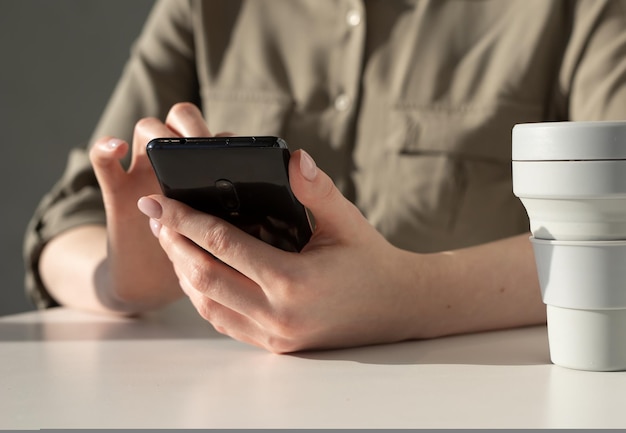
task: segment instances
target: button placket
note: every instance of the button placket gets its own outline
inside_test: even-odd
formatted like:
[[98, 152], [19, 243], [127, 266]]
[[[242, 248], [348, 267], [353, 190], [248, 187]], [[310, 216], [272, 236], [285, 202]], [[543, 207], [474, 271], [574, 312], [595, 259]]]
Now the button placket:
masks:
[[361, 0], [350, 0], [344, 2], [343, 17], [338, 17], [343, 23], [344, 28], [341, 34], [338, 47], [341, 53], [335, 59], [336, 80], [331, 85], [332, 92], [329, 107], [335, 114], [333, 130], [333, 147], [338, 148], [351, 142], [353, 138], [348, 136], [352, 128], [350, 122], [354, 121], [353, 113], [359, 97], [361, 66], [365, 40], [365, 31], [366, 19], [364, 6]]
[[[362, 25], [364, 19], [363, 12], [363, 8], [361, 2], [351, 2], [345, 16], [345, 21], [350, 32], [354, 32], [356, 28]], [[349, 93], [353, 90], [351, 86], [346, 86], [336, 94], [333, 101], [333, 105], [336, 111], [343, 113], [349, 111], [352, 107], [355, 96]], [[362, 39], [362, 35], [353, 35], [358, 39]], [[363, 33], [362, 28], [358, 33]]]

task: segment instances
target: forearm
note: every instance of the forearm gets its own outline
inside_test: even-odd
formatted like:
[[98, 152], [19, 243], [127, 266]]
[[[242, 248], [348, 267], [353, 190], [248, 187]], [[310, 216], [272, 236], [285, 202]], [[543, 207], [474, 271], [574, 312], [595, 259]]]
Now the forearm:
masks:
[[542, 302], [531, 243], [528, 238], [529, 233], [482, 245], [454, 251], [434, 254], [429, 256], [417, 266], [422, 269], [419, 276], [422, 286], [426, 292], [423, 302], [427, 307], [416, 333], [418, 338], [427, 338], [460, 333], [490, 330], [545, 323], [545, 307]]
[[[52, 239], [44, 248], [39, 263], [41, 277], [48, 291], [62, 306], [110, 314], [134, 314], [160, 307], [176, 299], [182, 295], [177, 285], [168, 290], [162, 290], [158, 287], [152, 287], [147, 283], [142, 285], [138, 277], [132, 285], [121, 286], [115, 283], [107, 255], [107, 234], [105, 226], [87, 225], [69, 230]], [[140, 271], [134, 273], [139, 277], [149, 272]]]
[[104, 305], [97, 293], [98, 284], [96, 280], [97, 271], [106, 261], [107, 251], [106, 230], [103, 226], [88, 225], [69, 230], [52, 239], [44, 248], [41, 255], [39, 266], [41, 277], [50, 294], [62, 305], [70, 307], [101, 312], [115, 312], [111, 308]]

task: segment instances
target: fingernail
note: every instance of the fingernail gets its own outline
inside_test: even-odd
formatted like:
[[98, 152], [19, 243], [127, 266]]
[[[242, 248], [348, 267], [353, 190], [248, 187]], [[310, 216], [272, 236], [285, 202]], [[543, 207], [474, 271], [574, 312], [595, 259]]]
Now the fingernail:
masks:
[[149, 222], [151, 231], [155, 237], [158, 237], [162, 226], [161, 223], [156, 220], [152, 218], [150, 218]]
[[149, 217], [155, 219], [159, 219], [162, 215], [162, 208], [160, 204], [155, 200], [151, 198], [147, 197], [142, 197], [138, 200], [137, 205], [140, 211]]
[[120, 146], [121, 143], [122, 145], [123, 140], [115, 138], [111, 138], [106, 144], [107, 148], [111, 149], [115, 149]]
[[314, 161], [308, 153], [302, 150], [302, 156], [300, 162], [300, 167], [301, 173], [305, 179], [309, 181], [313, 181], [317, 174], [317, 167]]

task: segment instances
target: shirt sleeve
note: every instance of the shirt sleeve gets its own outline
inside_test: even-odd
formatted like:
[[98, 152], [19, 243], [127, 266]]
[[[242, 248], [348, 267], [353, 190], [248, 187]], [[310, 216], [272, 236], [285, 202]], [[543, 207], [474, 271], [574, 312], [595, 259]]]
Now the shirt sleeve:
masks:
[[[98, 138], [105, 135], [115, 136], [131, 142], [135, 122], [141, 118], [151, 116], [164, 119], [169, 108], [177, 102], [184, 101], [199, 103], [198, 81], [196, 76], [194, 44], [190, 2], [186, 0], [159, 0], [154, 6], [138, 38], [133, 45], [130, 56], [119, 81], [87, 146], [74, 149], [70, 152], [64, 173], [53, 187], [40, 201], [27, 227], [24, 238], [23, 251], [25, 266], [25, 289], [27, 295], [37, 308], [46, 308], [58, 305], [46, 289], [39, 273], [39, 258], [44, 247], [52, 238], [69, 229], [86, 224], [105, 224], [106, 220], [101, 193], [88, 156], [89, 146]], [[123, 162], [128, 165], [129, 155]]]

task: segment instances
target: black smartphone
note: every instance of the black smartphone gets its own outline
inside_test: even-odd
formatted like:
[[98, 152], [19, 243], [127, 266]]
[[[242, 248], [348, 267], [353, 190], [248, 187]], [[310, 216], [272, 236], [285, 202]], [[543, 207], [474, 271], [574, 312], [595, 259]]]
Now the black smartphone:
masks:
[[147, 153], [163, 192], [166, 196], [180, 201], [198, 210], [220, 217], [263, 241], [287, 251], [300, 251], [309, 240], [312, 232], [306, 209], [295, 197], [290, 187], [288, 173], [288, 165], [290, 154], [287, 143], [279, 137], [267, 136], [235, 136], [228, 137], [156, 138], [147, 143]]

